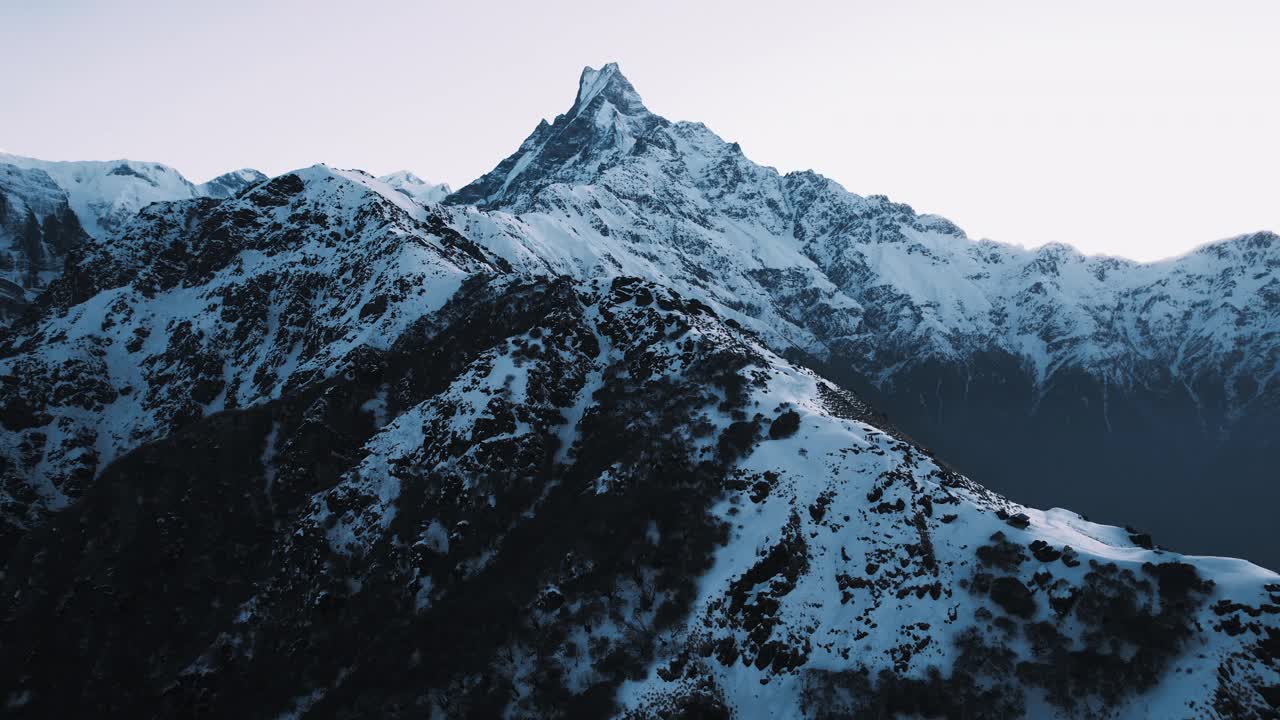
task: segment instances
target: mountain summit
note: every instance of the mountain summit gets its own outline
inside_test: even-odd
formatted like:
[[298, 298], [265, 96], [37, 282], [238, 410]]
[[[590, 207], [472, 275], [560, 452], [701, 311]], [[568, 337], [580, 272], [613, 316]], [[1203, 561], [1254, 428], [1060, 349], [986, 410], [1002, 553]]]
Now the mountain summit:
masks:
[[552, 123], [540, 122], [516, 152], [502, 161], [494, 170], [459, 190], [448, 198], [448, 203], [486, 208], [498, 207], [511, 208], [524, 207], [540, 190], [554, 183], [579, 183], [587, 181], [605, 165], [632, 151], [637, 141], [656, 127], [668, 125], [668, 121], [649, 112], [636, 91], [614, 62], [597, 70], [587, 67], [582, 73], [577, 94], [571, 108]]
[[617, 63], [608, 63], [598, 70], [588, 67], [584, 68], [579, 81], [579, 88], [573, 109], [569, 113], [574, 114], [592, 106], [596, 98], [601, 98], [621, 113], [628, 116], [635, 116], [649, 114], [638, 93], [621, 72]]

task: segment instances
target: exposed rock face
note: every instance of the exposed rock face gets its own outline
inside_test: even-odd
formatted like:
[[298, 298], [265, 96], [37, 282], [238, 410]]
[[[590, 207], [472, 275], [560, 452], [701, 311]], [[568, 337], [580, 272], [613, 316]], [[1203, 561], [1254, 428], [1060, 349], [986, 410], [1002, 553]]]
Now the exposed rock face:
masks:
[[[1086, 257], [1061, 244], [1031, 250], [971, 239], [949, 222], [879, 196], [859, 197], [811, 171], [781, 174], [750, 162], [739, 149], [698, 123], [672, 123], [648, 111], [615, 66], [584, 73], [574, 106], [551, 125], [543, 123], [495, 170], [449, 197], [448, 202], [491, 211], [457, 210], [454, 226], [527, 271], [583, 277], [638, 275], [678, 288], [760, 333], [771, 347], [863, 393], [917, 439], [992, 487], [1042, 505], [1067, 505], [1111, 521], [1135, 523], [1181, 550], [1243, 555], [1280, 567], [1280, 543], [1262, 547], [1253, 538], [1269, 530], [1280, 490], [1271, 467], [1280, 427], [1280, 236], [1263, 232], [1208, 245], [1181, 258], [1144, 265], [1116, 258]], [[1207, 522], [1203, 507], [1224, 522]]]

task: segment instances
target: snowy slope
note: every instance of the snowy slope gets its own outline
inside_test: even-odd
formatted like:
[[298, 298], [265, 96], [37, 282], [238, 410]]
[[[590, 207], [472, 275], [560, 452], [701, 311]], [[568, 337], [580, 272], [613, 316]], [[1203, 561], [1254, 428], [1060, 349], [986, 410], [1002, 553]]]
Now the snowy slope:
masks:
[[[712, 569], [701, 579], [690, 622], [659, 641], [668, 650], [643, 678], [624, 684], [621, 702], [641, 715], [694, 698], [715, 698], [741, 718], [874, 717], [886, 706], [905, 716], [1170, 718], [1267, 716], [1278, 668], [1256, 659], [1276, 634], [1280, 576], [1241, 560], [1189, 557], [1146, 549], [1126, 530], [1091, 523], [1067, 509], [1041, 511], [1014, 504], [950, 472], [903, 440], [865, 423], [843, 418], [823, 380], [785, 369], [752, 399], [754, 407], [792, 408], [800, 413], [799, 431], [787, 439], [760, 442], [738, 465], [742, 489], [720, 501], [712, 512], [733, 528]], [[1159, 647], [1141, 647], [1145, 623], [1158, 627]], [[1234, 625], [1254, 617], [1270, 618], [1246, 631]], [[1179, 596], [1178, 581], [1195, 586]]]

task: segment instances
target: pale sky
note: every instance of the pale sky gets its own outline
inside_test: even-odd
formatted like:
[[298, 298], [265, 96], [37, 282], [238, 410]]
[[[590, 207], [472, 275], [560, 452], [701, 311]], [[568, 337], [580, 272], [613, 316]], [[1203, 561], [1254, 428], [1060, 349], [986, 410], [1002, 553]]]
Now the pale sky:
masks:
[[860, 194], [879, 194], [952, 219], [971, 235], [1028, 246], [1064, 241], [1088, 252], [1155, 260], [1209, 241], [1262, 228], [1280, 231], [1280, 3], [1271, 0], [1052, 2], [857, 1], [853, 2], [495, 2], [147, 1], [0, 0], [0, 149], [47, 159], [139, 159], [171, 164], [196, 182], [245, 165], [273, 174], [320, 162], [384, 173], [404, 168], [460, 188], [513, 151], [539, 121], [569, 109], [581, 68], [616, 60], [653, 111], [674, 120], [700, 120], [758, 162], [783, 170], [814, 169]]

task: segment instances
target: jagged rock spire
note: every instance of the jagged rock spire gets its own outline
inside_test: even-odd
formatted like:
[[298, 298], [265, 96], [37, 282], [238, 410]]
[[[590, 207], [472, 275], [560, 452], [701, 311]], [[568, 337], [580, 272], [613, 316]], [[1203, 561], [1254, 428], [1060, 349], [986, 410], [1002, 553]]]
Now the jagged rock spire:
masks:
[[591, 175], [607, 158], [630, 151], [637, 139], [656, 127], [669, 124], [666, 120], [650, 112], [616, 63], [608, 63], [598, 70], [590, 67], [583, 69], [573, 106], [552, 123], [541, 122], [515, 153], [503, 160], [494, 170], [459, 190], [448, 198], [448, 203], [489, 208], [518, 209], [528, 204], [533, 195], [546, 186], [557, 182], [576, 183], [589, 182]]
[[606, 63], [599, 71], [587, 66], [580, 75], [579, 87], [574, 106], [570, 113], [589, 107], [598, 98], [602, 98], [625, 115], [636, 115], [648, 112], [635, 88], [621, 72], [617, 63]]

